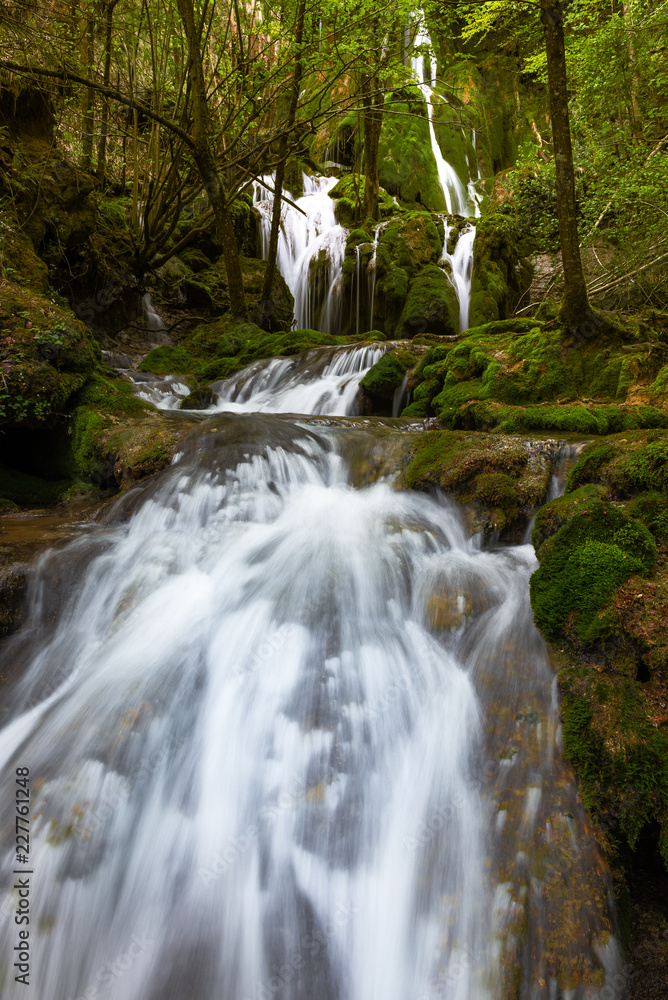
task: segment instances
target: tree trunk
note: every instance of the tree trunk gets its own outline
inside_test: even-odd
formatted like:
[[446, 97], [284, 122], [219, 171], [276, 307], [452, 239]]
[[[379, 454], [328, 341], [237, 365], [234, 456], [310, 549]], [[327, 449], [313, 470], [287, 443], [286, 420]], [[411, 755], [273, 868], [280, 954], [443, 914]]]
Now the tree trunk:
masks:
[[[105, 96], [102, 106], [100, 129], [100, 137], [98, 149], [97, 177], [101, 185], [104, 184], [106, 168], [106, 150], [108, 130], [109, 104], [109, 99]], [[113, 10], [120, 0], [110, 0], [106, 5], [105, 44], [104, 85], [108, 87], [110, 83], [112, 44]]]
[[201, 32], [197, 30], [192, 0], [177, 0], [179, 12], [185, 30], [188, 49], [188, 70], [193, 102], [193, 155], [214, 215], [222, 245], [227, 278], [231, 312], [235, 317], [246, 318], [247, 312], [243, 280], [236, 238], [231, 218], [210, 142], [211, 142], [206, 89], [201, 50]]
[[591, 314], [580, 254], [577, 226], [573, 158], [569, 121], [567, 80], [562, 12], [559, 0], [540, 0], [542, 21], [545, 35], [550, 99], [550, 107], [556, 174], [556, 198], [561, 250], [564, 275], [564, 293], [559, 316], [569, 327], [575, 327]]
[[382, 126], [383, 104], [383, 96], [376, 77], [363, 73], [362, 80], [362, 95], [364, 138], [364, 165], [365, 173], [364, 216], [377, 221], [379, 217], [378, 210], [379, 184], [378, 165], [379, 142]]
[[281, 218], [282, 196], [286, 162], [290, 133], [295, 121], [301, 81], [303, 72], [302, 47], [305, 13], [305, 0], [301, 0], [298, 10], [295, 32], [295, 42], [296, 56], [291, 91], [290, 101], [284, 132], [279, 144], [279, 156], [274, 183], [274, 198], [268, 255], [263, 284], [262, 301], [263, 318], [271, 323], [271, 297], [275, 272]]
[[[94, 115], [94, 104], [95, 94], [92, 88], [88, 87], [84, 89], [82, 104], [82, 149], [81, 168], [86, 171], [91, 170], [93, 147]], [[92, 78], [94, 61], [94, 23], [91, 16], [86, 21], [81, 40], [82, 56], [89, 78]]]

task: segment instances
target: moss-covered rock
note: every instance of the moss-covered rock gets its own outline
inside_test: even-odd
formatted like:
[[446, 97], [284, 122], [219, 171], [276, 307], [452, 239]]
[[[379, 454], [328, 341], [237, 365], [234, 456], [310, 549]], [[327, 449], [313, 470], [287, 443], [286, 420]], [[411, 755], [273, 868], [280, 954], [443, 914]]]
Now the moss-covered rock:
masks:
[[546, 442], [543, 447], [537, 446], [528, 449], [521, 440], [497, 437], [480, 433], [472, 434], [444, 431], [428, 431], [417, 438], [411, 463], [403, 479], [406, 488], [428, 490], [439, 487], [473, 509], [472, 526], [488, 531], [505, 529], [521, 515], [526, 519], [544, 497], [550, 480], [554, 443]]
[[98, 487], [115, 489], [127, 486], [159, 470], [169, 463], [179, 440], [189, 428], [134, 396], [131, 383], [100, 368], [75, 397], [69, 429], [70, 450], [66, 460], [72, 477]]
[[456, 334], [459, 328], [459, 307], [455, 289], [442, 269], [433, 265], [424, 268], [411, 283], [406, 300], [397, 324], [395, 336], [409, 338], [421, 333], [429, 332], [439, 336]]
[[541, 564], [531, 580], [531, 597], [536, 623], [543, 633], [552, 641], [575, 636], [580, 643], [589, 644], [606, 635], [610, 627], [606, 615], [601, 613], [620, 584], [634, 574], [647, 574], [653, 567], [658, 556], [655, 541], [646, 526], [614, 505], [598, 500], [590, 500], [584, 510], [577, 501], [578, 508], [541, 547], [538, 553]]
[[[363, 211], [365, 192], [365, 176], [356, 173], [343, 175], [329, 192], [330, 197], [335, 200], [335, 215], [338, 222], [347, 227], [352, 227], [360, 222]], [[381, 217], [392, 215], [396, 209], [394, 199], [381, 187], [379, 191], [379, 211]]]
[[470, 326], [476, 327], [491, 321], [506, 318], [511, 315], [515, 305], [524, 291], [530, 286], [531, 268], [520, 258], [518, 233], [511, 217], [501, 212], [495, 212], [483, 217], [477, 224], [473, 256], [470, 311]]
[[30, 289], [34, 293], [46, 293], [48, 289], [48, 271], [45, 263], [37, 256], [33, 244], [23, 233], [9, 214], [0, 210], [0, 278], [4, 281], [15, 283]]
[[578, 770], [582, 797], [612, 862], [621, 867], [625, 852], [636, 847], [641, 833], [654, 837], [659, 829], [658, 845], [668, 867], [668, 637], [665, 626], [668, 615], [668, 500], [666, 489], [667, 432], [635, 430], [586, 445], [568, 476], [565, 495], [538, 511], [533, 536], [541, 566], [531, 579], [531, 597], [537, 626], [561, 651], [563, 666], [559, 678], [563, 694], [563, 737], [566, 754]]
[[0, 192], [4, 189], [11, 196], [17, 215], [22, 221], [22, 232], [32, 243], [42, 260], [51, 266], [58, 266], [65, 255], [82, 247], [94, 232], [98, 221], [98, 203], [95, 195], [96, 181], [64, 156], [53, 143], [44, 139], [35, 139], [30, 142], [20, 141], [16, 143], [10, 183], [6, 183], [0, 170]]
[[427, 352], [415, 375], [411, 415], [438, 416], [448, 428], [497, 429], [503, 433], [525, 433], [533, 431], [553, 431], [603, 435], [628, 430], [668, 427], [668, 407], [664, 396], [661, 407], [646, 404], [658, 362], [651, 362], [642, 347], [635, 348], [633, 330], [604, 344], [596, 340], [575, 345], [569, 333], [556, 325], [546, 325], [534, 320], [494, 321], [470, 330], [454, 345], [439, 345]]
[[0, 290], [0, 361], [2, 365], [3, 383], [0, 387], [0, 424], [42, 424], [65, 412], [74, 392], [82, 386], [93, 370], [100, 356], [99, 348], [87, 329], [67, 308], [12, 281], [5, 281]]
[[656, 727], [648, 716], [647, 703], [638, 685], [628, 678], [603, 674], [583, 665], [566, 667], [558, 674], [563, 696], [564, 727], [563, 734], [565, 751], [578, 770], [582, 800], [600, 832], [608, 853], [614, 856], [625, 841], [633, 850], [644, 827], [657, 821], [661, 830], [659, 842], [664, 861], [668, 867], [668, 735]]
[[192, 376], [194, 380], [209, 382], [224, 378], [254, 362], [265, 358], [291, 356], [317, 346], [335, 346], [350, 342], [348, 337], [334, 336], [311, 330], [299, 330], [270, 333], [251, 323], [240, 322], [227, 315], [209, 323], [199, 325], [176, 345], [165, 345], [150, 351], [138, 366], [140, 371], [152, 372], [158, 375], [177, 374]]

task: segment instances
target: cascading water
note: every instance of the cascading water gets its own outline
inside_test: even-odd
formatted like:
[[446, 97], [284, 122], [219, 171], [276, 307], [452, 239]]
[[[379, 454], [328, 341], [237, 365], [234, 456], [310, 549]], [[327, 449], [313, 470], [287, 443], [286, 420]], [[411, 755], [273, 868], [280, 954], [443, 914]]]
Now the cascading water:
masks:
[[452, 254], [448, 253], [447, 248], [452, 227], [445, 218], [443, 247], [440, 263], [449, 263], [450, 269], [446, 271], [455, 289], [459, 305], [459, 331], [462, 332], [468, 328], [473, 258], [473, 248], [475, 237], [475, 228], [469, 225], [460, 231]]
[[146, 292], [142, 297], [142, 307], [146, 328], [150, 331], [160, 333], [167, 331], [164, 322], [153, 306], [151, 295]]
[[380, 358], [387, 348], [378, 345], [360, 347], [347, 347], [336, 349], [315, 349], [296, 359], [274, 359], [256, 364], [226, 381], [212, 386], [221, 397], [216, 409], [235, 412], [299, 413], [308, 414], [345, 415], [354, 413], [359, 384], [364, 375]]
[[[9, 722], [0, 733], [2, 801], [14, 801], [15, 768], [29, 766], [34, 792], [31, 850], [35, 892], [31, 902], [33, 996], [40, 1000], [209, 1000], [213, 996], [253, 1000], [501, 1000], [513, 988], [525, 1000], [544, 982], [545, 996], [578, 999], [597, 995], [588, 972], [615, 969], [600, 860], [586, 831], [573, 780], [560, 762], [552, 671], [531, 619], [526, 583], [536, 561], [530, 546], [485, 552], [468, 539], [461, 516], [447, 500], [396, 490], [386, 476], [360, 489], [354, 455], [382, 453], [399, 433], [404, 455], [411, 449], [411, 433], [305, 426], [276, 417], [223, 414], [192, 431], [177, 462], [134, 499], [128, 520], [124, 500], [104, 525], [42, 561], [31, 590], [31, 625], [7, 644], [0, 670], [20, 671], [7, 702]], [[10, 973], [16, 936], [12, 899], [0, 908], [3, 996], [10, 1000], [27, 995]], [[14, 831], [4, 825], [2, 866], [6, 886], [13, 878]], [[580, 928], [574, 941], [560, 940], [561, 925]], [[577, 987], [558, 987], [565, 967]], [[564, 902], [561, 876], [575, 887]]]
[[[465, 187], [453, 167], [445, 161], [437, 140], [433, 123], [432, 86], [435, 82], [435, 73], [429, 69], [423, 53], [425, 48], [431, 48], [431, 39], [423, 29], [419, 28], [415, 37], [414, 45], [419, 50], [414, 53], [411, 65], [420, 90], [425, 98], [432, 151], [436, 162], [438, 176], [444, 195], [448, 214], [480, 217], [480, 200], [473, 179]], [[451, 266], [449, 276], [456, 290], [459, 304], [460, 332], [468, 328], [473, 251], [475, 228], [469, 225], [460, 235], [453, 254], [447, 254], [447, 245], [450, 229], [446, 221], [444, 242], [441, 262], [449, 261]], [[480, 175], [478, 166], [478, 180]]]
[[[445, 198], [447, 212], [466, 216], [475, 214], [475, 206], [470, 202], [466, 188], [455, 170], [444, 158], [437, 140], [433, 123], [432, 85], [435, 81], [435, 74], [428, 69], [428, 63], [421, 51], [416, 51], [413, 56], [411, 65], [419, 88], [425, 100], [432, 152], [436, 163], [439, 181]], [[414, 45], [420, 49], [431, 46], [431, 38], [421, 27], [416, 34]]]
[[[339, 310], [347, 230], [336, 222], [333, 202], [328, 193], [338, 179], [303, 174], [303, 196], [296, 200], [287, 190], [285, 194], [294, 204], [283, 202], [277, 256], [277, 266], [293, 295], [295, 323], [298, 328], [317, 329], [326, 332], [336, 332]], [[260, 240], [262, 256], [266, 258], [268, 254], [273, 206], [273, 196], [266, 186], [267, 181], [255, 183], [255, 206], [261, 214]]]

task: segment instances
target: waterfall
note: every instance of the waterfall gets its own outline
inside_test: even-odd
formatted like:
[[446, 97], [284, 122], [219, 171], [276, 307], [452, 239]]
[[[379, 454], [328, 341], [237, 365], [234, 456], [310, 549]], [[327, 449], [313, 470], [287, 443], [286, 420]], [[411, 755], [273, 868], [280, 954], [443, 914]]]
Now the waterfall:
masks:
[[[0, 790], [5, 803], [14, 801], [15, 769], [29, 766], [32, 784], [31, 995], [38, 1000], [210, 1000], [211, 996], [255, 1000], [500, 1000], [519, 981], [521, 1000], [529, 1000], [541, 979], [549, 996], [583, 1000], [597, 991], [584, 982], [566, 994], [556, 985], [560, 961], [609, 975], [616, 969], [600, 862], [578, 803], [576, 784], [561, 762], [552, 669], [528, 607], [528, 578], [537, 563], [530, 545], [483, 552], [468, 535], [460, 511], [444, 498], [393, 489], [392, 472], [359, 489], [360, 455], [381, 457], [388, 435], [254, 415], [221, 414], [192, 431], [175, 463], [97, 526], [43, 560], [33, 581], [29, 627], [5, 645], [0, 672], [14, 671], [0, 737]], [[0, 961], [11, 970], [17, 931], [12, 898], [0, 907]], [[569, 935], [559, 938], [559, 909], [550, 909], [552, 871], [563, 872], [573, 900], [563, 913]], [[14, 830], [5, 822], [0, 859], [4, 886], [15, 878]], [[26, 991], [5, 974], [3, 999], [21, 999]], [[414, 441], [410, 432], [395, 431], [401, 446], [403, 465]], [[591, 900], [581, 897], [580, 884], [592, 885]]]
[[162, 319], [156, 311], [153, 305], [150, 293], [145, 293], [142, 297], [142, 307], [145, 325], [149, 331], [158, 332], [162, 332], [166, 330], [165, 324]]
[[[317, 329], [323, 332], [337, 332], [347, 230], [336, 222], [333, 200], [328, 196], [337, 179], [303, 174], [304, 195], [296, 200], [287, 190], [283, 194], [295, 204], [283, 202], [277, 254], [277, 266], [294, 297], [294, 315], [297, 329]], [[273, 176], [254, 183], [254, 203], [261, 216], [260, 233], [260, 249], [265, 260], [268, 254], [273, 208], [273, 197], [265, 184], [273, 182]], [[323, 271], [314, 280], [314, 269]]]
[[371, 282], [370, 303], [369, 326], [370, 331], [374, 329], [374, 306], [377, 271], [377, 249], [380, 236], [389, 223], [381, 222], [376, 227], [374, 232], [373, 249], [369, 265], [369, 270], [371, 274]]
[[[436, 137], [433, 121], [432, 88], [431, 84], [435, 82], [435, 73], [427, 71], [427, 63], [422, 53], [415, 53], [412, 59], [411, 65], [418, 86], [425, 100], [432, 152], [436, 162], [438, 177], [445, 198], [447, 213], [467, 216], [475, 213], [475, 205], [471, 204], [467, 191], [453, 167], [444, 159]], [[414, 44], [418, 46], [431, 46], [431, 38], [421, 27], [417, 32]]]
[[459, 305], [459, 331], [462, 332], [468, 328], [473, 258], [473, 248], [475, 237], [475, 228], [470, 225], [460, 231], [453, 253], [449, 255], [447, 248], [450, 233], [453, 229], [444, 218], [444, 234], [443, 249], [440, 260], [441, 263], [449, 262], [450, 270], [445, 270], [456, 292]]
[[220, 398], [217, 409], [234, 412], [296, 413], [338, 415], [353, 414], [360, 381], [373, 364], [377, 362], [387, 349], [385, 345], [315, 349], [296, 359], [275, 359], [259, 362], [229, 379], [213, 385]]

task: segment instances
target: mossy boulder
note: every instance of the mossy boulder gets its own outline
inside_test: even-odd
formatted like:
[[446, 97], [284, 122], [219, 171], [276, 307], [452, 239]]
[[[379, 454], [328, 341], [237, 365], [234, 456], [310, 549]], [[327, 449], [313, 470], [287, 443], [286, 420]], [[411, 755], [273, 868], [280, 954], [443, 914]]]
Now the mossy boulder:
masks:
[[0, 211], [0, 279], [29, 288], [34, 293], [48, 293], [48, 270], [46, 265], [37, 255], [32, 243], [19, 228], [17, 224], [8, 213]]
[[0, 291], [0, 359], [3, 375], [3, 384], [0, 388], [0, 425], [39, 425], [51, 421], [66, 410], [74, 393], [81, 387], [92, 372], [100, 356], [99, 348], [83, 323], [75, 317], [68, 308], [15, 282], [5, 281]]
[[427, 352], [415, 375], [411, 415], [436, 416], [451, 429], [497, 429], [502, 433], [525, 433], [533, 431], [573, 432], [583, 435], [603, 435], [630, 430], [668, 427], [668, 407], [650, 406], [645, 401], [658, 363], [649, 361], [642, 347], [636, 348], [632, 329], [603, 345], [596, 340], [575, 345], [569, 332], [558, 326], [533, 320], [511, 319], [487, 323], [467, 331], [456, 344], [437, 346]]
[[362, 411], [371, 413], [375, 415], [392, 415], [393, 404], [396, 391], [400, 388], [408, 371], [418, 363], [419, 355], [407, 349], [389, 349], [366, 374], [360, 382], [362, 401]]
[[176, 444], [189, 428], [169, 415], [159, 411], [133, 394], [132, 384], [109, 370], [99, 368], [75, 397], [69, 428], [69, 452], [66, 459], [70, 476], [98, 488], [115, 489], [128, 486], [158, 471], [170, 462], [176, 448]]
[[[98, 222], [98, 202], [95, 194], [96, 182], [94, 178], [80, 169], [48, 141], [17, 142], [12, 172], [11, 191], [17, 215], [22, 219], [22, 231], [31, 242], [43, 261], [54, 268], [62, 262], [64, 255], [80, 249], [94, 232]], [[0, 190], [2, 187], [2, 175], [0, 171]]]
[[501, 212], [495, 212], [483, 217], [477, 224], [473, 255], [470, 312], [470, 327], [476, 327], [488, 322], [509, 317], [522, 294], [528, 289], [531, 278], [531, 268], [519, 255], [519, 235], [511, 217]]
[[395, 335], [401, 338], [410, 338], [421, 333], [429, 332], [439, 336], [457, 334], [459, 327], [459, 307], [455, 289], [442, 269], [433, 264], [424, 268], [411, 282], [406, 300], [397, 324]]
[[447, 431], [429, 431], [417, 437], [411, 462], [402, 481], [407, 488], [428, 491], [438, 486], [462, 503], [471, 506], [473, 527], [489, 531], [505, 529], [521, 516], [524, 522], [544, 497], [550, 480], [554, 445], [548, 441], [543, 447], [527, 448], [521, 440], [477, 433], [471, 434]]
[[657, 551], [655, 541], [646, 526], [613, 504], [592, 499], [583, 510], [575, 499], [578, 509], [539, 549], [538, 554], [541, 565], [531, 580], [531, 597], [536, 623], [546, 637], [554, 641], [572, 638], [586, 646], [609, 633], [610, 625], [604, 610], [618, 586], [632, 575], [649, 573], [656, 563]]
[[350, 341], [342, 336], [334, 336], [311, 330], [303, 330], [268, 332], [253, 324], [237, 321], [227, 315], [208, 323], [199, 325], [176, 345], [166, 345], [150, 351], [138, 366], [140, 371], [152, 372], [158, 375], [181, 374], [206, 383], [224, 378], [258, 360], [271, 357], [293, 356], [314, 347], [340, 345]]
[[578, 771], [582, 799], [609, 854], [614, 857], [625, 843], [634, 850], [643, 831], [655, 823], [660, 829], [658, 843], [664, 862], [668, 868], [668, 734], [655, 725], [646, 699], [638, 685], [628, 678], [600, 673], [584, 665], [563, 667], [558, 676], [563, 698], [563, 739], [566, 753]]
[[[537, 622], [548, 637], [597, 656], [601, 665], [646, 679], [655, 669], [664, 670], [668, 665], [668, 639], [664, 639], [659, 620], [668, 610], [668, 600], [664, 600], [665, 556], [668, 533], [668, 499], [665, 488], [666, 431], [633, 431], [585, 446], [567, 478], [565, 494], [542, 509], [536, 518], [533, 540], [541, 563], [537, 595]], [[555, 613], [558, 589], [565, 585], [562, 564], [569, 546], [571, 556], [580, 545], [579, 537], [625, 550], [625, 558], [610, 550], [587, 548], [591, 568], [606, 555], [605, 578], [587, 586], [589, 591], [601, 595], [587, 622], [575, 626], [579, 610], [564, 603]], [[618, 533], [624, 526], [626, 543]], [[579, 562], [584, 564], [585, 556], [578, 556]]]

